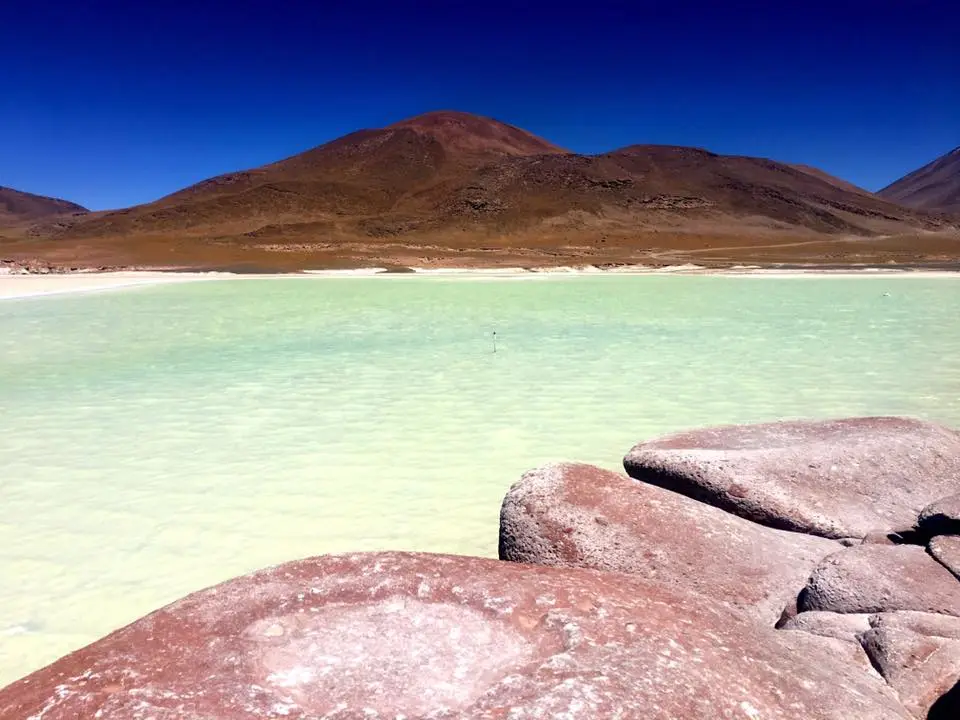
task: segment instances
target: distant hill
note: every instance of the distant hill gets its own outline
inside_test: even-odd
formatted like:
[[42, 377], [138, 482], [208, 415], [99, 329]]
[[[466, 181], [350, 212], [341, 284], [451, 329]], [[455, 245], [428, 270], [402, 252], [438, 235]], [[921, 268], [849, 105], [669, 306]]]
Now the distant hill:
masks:
[[950, 212], [960, 212], [960, 146], [930, 163], [898, 180], [880, 191], [878, 195], [888, 200], [912, 207]]
[[28, 193], [0, 186], [0, 227], [7, 227], [63, 215], [69, 215], [88, 212], [84, 207], [67, 201]]
[[758, 158], [719, 155], [697, 148], [637, 145], [598, 155], [576, 155], [517, 127], [476, 115], [447, 111], [418, 116], [380, 129], [361, 130], [276, 163], [215, 177], [146, 205], [76, 218], [66, 229], [59, 222], [22, 249], [83, 261], [170, 265], [305, 267], [386, 263], [551, 264], [562, 262], [632, 261], [646, 254], [653, 257], [678, 247], [759, 244], [791, 240], [804, 245], [821, 238], [889, 236], [942, 229], [947, 222], [934, 214], [895, 205], [816, 170]]
[[829, 174], [822, 170], [808, 165], [800, 164], [790, 164], [793, 168], [812, 175], [821, 179], [838, 188], [863, 195], [873, 195], [870, 192], [845, 180]]

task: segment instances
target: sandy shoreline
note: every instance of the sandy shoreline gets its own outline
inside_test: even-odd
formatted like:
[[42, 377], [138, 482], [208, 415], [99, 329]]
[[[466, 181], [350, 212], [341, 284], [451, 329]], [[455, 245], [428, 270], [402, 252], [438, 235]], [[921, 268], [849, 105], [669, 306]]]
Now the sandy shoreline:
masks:
[[960, 278], [959, 271], [894, 268], [792, 268], [788, 269], [742, 266], [720, 269], [691, 265], [656, 267], [638, 265], [603, 268], [593, 266], [544, 268], [533, 270], [518, 268], [440, 268], [416, 269], [408, 273], [385, 272], [383, 268], [370, 268], [350, 270], [319, 270], [288, 274], [240, 274], [228, 272], [188, 272], [153, 270], [131, 270], [107, 272], [87, 272], [47, 274], [0, 274], [0, 299], [8, 299], [91, 292], [166, 284], [217, 280], [274, 279], [278, 278], [303, 279], [373, 277], [384, 278], [422, 277], [492, 279], [526, 279], [587, 276], [655, 276], [684, 275], [768, 278], [805, 278], [926, 277]]

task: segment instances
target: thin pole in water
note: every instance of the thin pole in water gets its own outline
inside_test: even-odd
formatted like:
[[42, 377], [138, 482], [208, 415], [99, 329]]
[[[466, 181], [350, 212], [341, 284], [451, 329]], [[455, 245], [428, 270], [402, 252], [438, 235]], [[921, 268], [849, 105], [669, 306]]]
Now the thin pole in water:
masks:
[[496, 337], [496, 333], [494, 330], [492, 334], [493, 340], [493, 353], [497, 353]]

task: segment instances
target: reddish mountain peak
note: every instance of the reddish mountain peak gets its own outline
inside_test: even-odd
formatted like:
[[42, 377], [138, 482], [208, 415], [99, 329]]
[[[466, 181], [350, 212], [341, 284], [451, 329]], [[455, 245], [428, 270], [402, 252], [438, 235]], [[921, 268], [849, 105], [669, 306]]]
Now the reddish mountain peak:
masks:
[[566, 154], [565, 150], [524, 130], [488, 117], [457, 111], [434, 111], [403, 120], [388, 127], [387, 129], [409, 129], [432, 137], [442, 144], [445, 149], [471, 155], [521, 156], [547, 154]]
[[905, 205], [917, 208], [955, 213], [960, 213], [960, 146], [882, 189], [877, 194], [885, 199]]
[[695, 147], [652, 144], [636, 144], [617, 149], [607, 154], [612, 155], [622, 155], [676, 158], [702, 158], [719, 157], [714, 153], [703, 148]]
[[424, 113], [393, 123], [390, 127], [434, 127], [444, 125], [458, 125], [465, 126], [473, 124], [477, 125], [504, 124], [498, 121], [488, 117], [466, 112], [453, 110], [438, 110]]

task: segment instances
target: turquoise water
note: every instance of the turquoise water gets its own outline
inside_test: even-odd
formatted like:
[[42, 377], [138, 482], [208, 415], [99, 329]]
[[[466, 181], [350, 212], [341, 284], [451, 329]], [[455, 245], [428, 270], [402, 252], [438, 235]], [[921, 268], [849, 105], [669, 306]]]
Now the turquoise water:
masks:
[[632, 443], [667, 431], [713, 423], [885, 413], [911, 414], [960, 426], [960, 280], [951, 278], [573, 277], [502, 279], [392, 277], [216, 281], [0, 302], [0, 686], [185, 593], [267, 564], [324, 552], [390, 548], [495, 555], [499, 500], [523, 471], [549, 460], [577, 459], [615, 468]]

